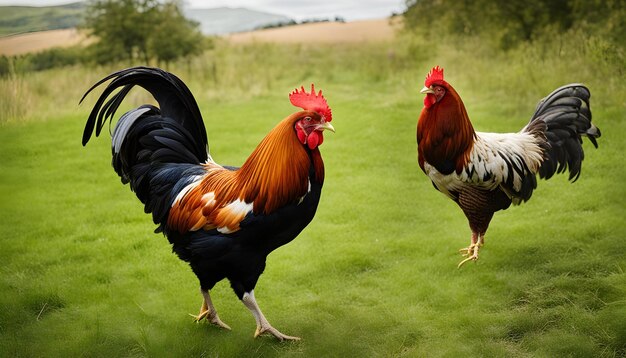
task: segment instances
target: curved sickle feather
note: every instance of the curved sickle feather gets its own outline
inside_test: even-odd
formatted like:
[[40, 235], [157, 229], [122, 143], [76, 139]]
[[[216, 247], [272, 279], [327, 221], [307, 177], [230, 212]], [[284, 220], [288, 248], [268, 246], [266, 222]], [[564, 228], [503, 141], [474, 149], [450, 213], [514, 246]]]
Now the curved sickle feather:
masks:
[[[195, 99], [186, 85], [175, 75], [157, 68], [143, 67], [134, 67], [115, 72], [103, 78], [88, 89], [81, 99], [80, 104], [90, 92], [107, 81], [112, 80], [107, 86], [99, 97], [90, 114], [83, 133], [82, 144], [86, 145], [95, 129], [96, 137], [99, 135], [107, 120], [112, 120], [122, 101], [134, 86], [139, 86], [150, 92], [159, 104], [162, 115], [173, 119], [178, 122], [194, 136], [197, 144], [194, 151], [199, 158], [208, 158], [208, 140], [201, 114]], [[106, 101], [110, 95], [119, 87], [123, 88]]]

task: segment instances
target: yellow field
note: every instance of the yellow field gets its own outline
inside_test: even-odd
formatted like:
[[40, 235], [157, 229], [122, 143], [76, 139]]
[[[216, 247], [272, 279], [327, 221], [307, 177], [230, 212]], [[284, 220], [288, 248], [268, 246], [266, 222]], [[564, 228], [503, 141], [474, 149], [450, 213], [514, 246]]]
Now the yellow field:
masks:
[[379, 19], [377, 20], [367, 20], [342, 23], [336, 22], [314, 23], [280, 28], [268, 29], [242, 33], [233, 34], [227, 37], [234, 43], [245, 43], [254, 41], [265, 42], [295, 43], [304, 42], [309, 43], [313, 42], [318, 43], [366, 42], [383, 41], [393, 38], [396, 24], [391, 24], [389, 19]]
[[3, 37], [0, 37], [0, 55], [4, 55], [11, 56], [40, 51], [55, 47], [65, 47], [78, 44], [85, 40], [85, 36], [74, 29], [63, 29], [61, 30], [54, 30], [30, 33]]
[[[397, 23], [391, 24], [389, 19], [378, 19], [349, 22], [345, 23], [331, 22], [315, 23], [233, 34], [224, 37], [235, 43], [264, 42], [297, 43], [299, 42], [308, 43], [376, 42], [388, 40], [393, 38]], [[31, 33], [4, 37], [0, 37], [0, 55], [11, 56], [40, 51], [55, 47], [65, 47], [75, 45], [85, 41], [86, 37], [75, 29], [66, 29]]]

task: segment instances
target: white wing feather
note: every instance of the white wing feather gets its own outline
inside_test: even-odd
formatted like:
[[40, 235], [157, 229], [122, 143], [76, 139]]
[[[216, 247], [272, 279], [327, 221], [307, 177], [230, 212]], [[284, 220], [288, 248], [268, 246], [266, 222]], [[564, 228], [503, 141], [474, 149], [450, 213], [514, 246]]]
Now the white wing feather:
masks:
[[522, 183], [527, 174], [536, 174], [543, 160], [543, 153], [537, 138], [528, 133], [490, 133], [476, 132], [476, 138], [467, 164], [462, 172], [458, 174], [454, 172], [448, 175], [441, 174], [432, 166], [427, 163], [424, 165], [426, 173], [442, 193], [452, 198], [456, 198], [453, 192], [458, 192], [468, 184], [482, 187], [487, 190], [492, 190], [504, 184], [510, 185], [514, 192], [503, 186], [504, 191], [512, 198], [522, 187]]

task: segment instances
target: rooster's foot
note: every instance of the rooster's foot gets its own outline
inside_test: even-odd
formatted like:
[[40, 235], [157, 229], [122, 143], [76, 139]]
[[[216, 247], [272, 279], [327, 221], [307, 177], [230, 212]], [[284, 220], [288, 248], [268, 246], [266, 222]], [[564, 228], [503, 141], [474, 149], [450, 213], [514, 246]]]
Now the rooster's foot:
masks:
[[215, 311], [203, 310], [205, 311], [200, 312], [200, 314], [196, 316], [197, 315], [190, 314], [190, 316], [194, 317], [195, 321], [199, 322], [203, 319], [205, 319], [210, 322], [210, 323], [219, 327], [227, 330], [231, 330], [231, 329], [228, 325], [221, 321], [219, 317]]
[[469, 261], [477, 261], [478, 259], [478, 253], [481, 246], [482, 248], [482, 240], [477, 241], [479, 242], [472, 242], [470, 246], [469, 247], [460, 249], [459, 251], [466, 258], [463, 260], [458, 264], [458, 268], [459, 268], [464, 264]]
[[255, 338], [263, 334], [268, 334], [273, 336], [281, 341], [287, 340], [296, 341], [300, 340], [300, 337], [289, 336], [282, 333], [276, 329], [272, 327], [261, 311], [256, 301], [253, 289], [249, 292], [245, 292], [242, 298], [242, 301], [246, 307], [250, 310], [254, 317], [256, 321], [256, 325], [257, 327], [254, 336]]
[[[477, 261], [478, 259], [478, 251], [479, 247], [475, 245], [473, 253], [470, 255], [465, 255], [463, 256], [469, 256], [465, 259], [463, 260], [458, 264], [458, 268], [459, 268], [464, 264], [469, 261]], [[469, 253], [469, 250], [468, 251]]]
[[200, 309], [200, 313], [196, 316], [197, 315], [189, 314], [194, 317], [196, 322], [200, 322], [202, 319], [206, 319], [208, 321], [212, 324], [217, 326], [223, 329], [230, 330], [232, 329], [229, 326], [220, 320], [216, 310], [213, 304], [208, 290], [200, 289], [200, 290], [204, 300]]
[[300, 340], [301, 338], [293, 336], [289, 336], [282, 333], [268, 324], [264, 326], [257, 326], [256, 333], [255, 331], [254, 337], [256, 338], [264, 334], [270, 334], [275, 337], [281, 341], [287, 340], [296, 341]]

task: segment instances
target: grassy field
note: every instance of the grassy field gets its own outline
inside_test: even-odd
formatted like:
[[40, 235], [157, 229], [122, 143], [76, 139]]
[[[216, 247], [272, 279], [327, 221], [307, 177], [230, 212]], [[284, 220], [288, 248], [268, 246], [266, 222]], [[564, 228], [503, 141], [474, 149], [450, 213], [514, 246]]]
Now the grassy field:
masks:
[[[557, 357], [626, 357], [626, 228], [623, 223], [626, 209], [626, 167], [622, 162], [626, 124], [624, 77], [610, 61], [559, 55], [550, 48], [503, 54], [482, 53], [471, 43], [431, 48], [422, 43], [388, 44], [354, 46], [256, 45], [219, 47], [202, 58], [171, 68], [190, 85], [202, 108], [214, 160], [239, 166], [273, 125], [294, 111], [286, 96], [294, 87], [313, 83], [324, 92], [332, 108], [336, 133], [328, 135], [321, 149], [326, 166], [326, 182], [316, 219], [295, 241], [271, 254], [255, 294], [268, 319], [282, 332], [303, 337], [299, 343], [280, 343], [265, 337], [253, 340], [254, 320], [224, 281], [211, 293], [221, 318], [234, 329], [230, 332], [191, 322], [201, 303], [196, 278], [186, 265], [172, 254], [165, 238], [151, 233], [155, 227], [132, 192], [122, 186], [110, 166], [109, 134], [83, 148], [79, 140], [93, 96], [81, 108], [76, 105], [85, 88], [115, 68], [70, 68], [1, 79], [0, 170], [0, 356], [151, 356], [454, 357], [458, 356]], [[563, 175], [540, 183], [530, 202], [495, 215], [479, 261], [457, 270], [458, 248], [467, 246], [470, 234], [465, 218], [456, 205], [434, 190], [416, 164], [415, 128], [423, 97], [419, 94], [426, 71], [436, 63], [446, 68], [446, 77], [463, 97], [476, 129], [484, 131], [518, 131], [526, 122], [539, 99], [564, 82], [583, 82], [591, 86], [594, 121], [603, 132], [598, 151], [586, 141], [586, 156], [580, 181], [570, 185]], [[147, 98], [137, 90], [127, 106], [142, 104]]]
[[44, 6], [40, 7], [28, 6], [0, 6], [0, 36], [4, 36], [12, 34], [30, 32], [72, 28], [79, 24], [83, 11], [84, 4], [78, 2], [69, 4], [56, 6]]

